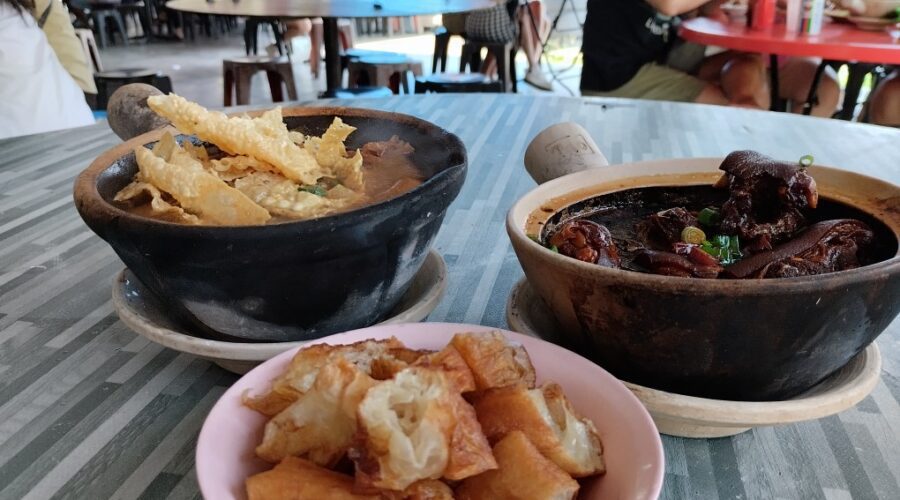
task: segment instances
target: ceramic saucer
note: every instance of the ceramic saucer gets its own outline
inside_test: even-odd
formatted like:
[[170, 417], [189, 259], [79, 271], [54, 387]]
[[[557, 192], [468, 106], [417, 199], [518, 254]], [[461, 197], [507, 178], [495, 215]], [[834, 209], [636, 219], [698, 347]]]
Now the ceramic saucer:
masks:
[[[741, 433], [754, 427], [784, 424], [821, 418], [838, 413], [854, 406], [872, 392], [880, 379], [881, 357], [877, 346], [874, 342], [841, 369], [805, 393], [792, 399], [780, 401], [754, 402], [717, 400], [683, 395], [653, 389], [628, 382], [623, 382], [646, 406], [661, 433], [674, 436], [696, 438], [708, 438], [729, 436]], [[552, 341], [557, 338], [560, 327], [543, 301], [523, 278], [514, 286], [507, 303], [507, 321], [511, 330]]]
[[[225, 369], [234, 373], [243, 374], [262, 362], [280, 353], [306, 343], [304, 342], [261, 343], [246, 343], [218, 341], [195, 336], [187, 332], [183, 326], [167, 317], [161, 304], [126, 267], [114, 278], [112, 292], [114, 306], [122, 322], [132, 330], [154, 342], [177, 351], [208, 359]], [[446, 287], [447, 272], [444, 260], [436, 251], [431, 250], [402, 300], [381, 324], [405, 323], [421, 321], [433, 311], [442, 297]]]

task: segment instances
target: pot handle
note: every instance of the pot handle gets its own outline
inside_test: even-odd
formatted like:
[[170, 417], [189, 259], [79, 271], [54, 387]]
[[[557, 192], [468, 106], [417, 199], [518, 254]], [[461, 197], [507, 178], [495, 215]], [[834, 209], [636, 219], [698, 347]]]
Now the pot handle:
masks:
[[524, 158], [525, 168], [532, 178], [539, 184], [572, 173], [592, 168], [607, 166], [609, 162], [585, 129], [575, 122], [563, 122], [549, 127], [538, 133], [527, 147]]

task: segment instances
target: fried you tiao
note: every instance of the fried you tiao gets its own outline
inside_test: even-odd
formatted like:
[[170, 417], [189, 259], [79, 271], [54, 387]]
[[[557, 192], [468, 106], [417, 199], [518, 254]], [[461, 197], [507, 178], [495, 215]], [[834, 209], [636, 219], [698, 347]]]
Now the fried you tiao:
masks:
[[444, 471], [443, 478], [451, 480], [460, 480], [498, 467], [492, 454], [490, 446], [486, 437], [482, 430], [473, 407], [454, 391], [453, 397], [455, 425], [450, 442], [450, 449], [447, 466]]
[[449, 344], [440, 351], [424, 355], [415, 361], [414, 365], [438, 369], [443, 371], [458, 392], [463, 393], [469, 392], [475, 390], [476, 386], [472, 372], [464, 359], [456, 348]]
[[494, 446], [493, 452], [500, 469], [488, 471], [463, 481], [456, 491], [456, 499], [461, 500], [489, 500], [506, 499], [529, 500], [573, 500], [579, 490], [579, 484], [555, 464], [543, 456], [525, 434], [519, 431], [512, 431]]
[[358, 409], [358, 435], [348, 454], [356, 465], [356, 478], [360, 486], [402, 490], [418, 480], [441, 478], [449, 461], [451, 437], [456, 423], [454, 392], [442, 372], [413, 366], [396, 374], [393, 379], [382, 382], [369, 390]]
[[354, 481], [352, 477], [320, 467], [306, 460], [295, 457], [287, 457], [271, 470], [254, 475], [246, 480], [247, 497], [251, 500], [381, 500], [381, 495], [362, 495], [354, 493]]
[[481, 390], [521, 383], [529, 388], [533, 388], [535, 383], [535, 371], [527, 352], [521, 344], [510, 342], [498, 331], [484, 333], [459, 333], [452, 338], [451, 345], [456, 348], [468, 365], [473, 375], [477, 389]]
[[195, 135], [201, 139], [215, 144], [222, 150], [235, 155], [246, 155], [266, 162], [274, 166], [287, 178], [307, 185], [315, 185], [318, 180], [327, 174], [310, 152], [296, 144], [283, 121], [280, 107], [266, 112], [257, 118], [241, 117], [228, 117], [221, 112], [210, 111], [175, 94], [162, 96], [153, 96], [147, 99], [149, 107], [158, 114], [166, 118], [183, 133]]
[[383, 490], [379, 490], [382, 500], [454, 500], [453, 490], [446, 484], [438, 480], [423, 480], [414, 483], [402, 491]]
[[375, 366], [381, 366], [386, 358], [392, 360], [407, 356], [405, 346], [395, 337], [381, 340], [367, 340], [345, 345], [316, 344], [299, 350], [292, 360], [287, 370], [272, 382], [272, 387], [267, 393], [256, 397], [244, 395], [243, 404], [268, 416], [273, 416], [281, 412], [312, 387], [321, 368], [338, 357], [342, 357], [357, 366], [360, 370], [376, 379], [387, 378], [393, 375], [394, 370], [384, 376], [375, 371]]
[[143, 179], [174, 198], [187, 211], [195, 214], [205, 221], [226, 225], [252, 225], [265, 223], [270, 217], [267, 211], [253, 202], [245, 195], [206, 170], [201, 163], [179, 147], [168, 133], [156, 146], [153, 152], [143, 147], [135, 148], [135, 156]]
[[275, 464], [288, 456], [302, 456], [318, 465], [330, 467], [337, 463], [344, 455], [356, 430], [356, 408], [368, 389], [378, 383], [341, 356], [319, 370], [313, 387], [287, 408], [269, 421], [266, 426], [262, 443], [257, 447], [256, 452], [259, 457]]
[[530, 390], [521, 385], [516, 385], [492, 389], [474, 395], [472, 402], [482, 429], [490, 442], [495, 443], [511, 432], [521, 430], [541, 452], [565, 471], [575, 477], [582, 477], [605, 472], [601, 441], [592, 422], [576, 412], [569, 402], [558, 384], [548, 383], [539, 388]]

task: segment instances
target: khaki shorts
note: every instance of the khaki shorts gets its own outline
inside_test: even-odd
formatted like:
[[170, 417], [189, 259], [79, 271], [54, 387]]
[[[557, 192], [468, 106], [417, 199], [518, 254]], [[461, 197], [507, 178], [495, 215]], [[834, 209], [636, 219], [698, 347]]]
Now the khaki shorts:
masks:
[[634, 77], [620, 87], [611, 91], [602, 91], [582, 90], [582, 95], [587, 96], [616, 97], [687, 102], [694, 102], [706, 86], [706, 82], [684, 72], [662, 65], [654, 63], [649, 63], [642, 66]]

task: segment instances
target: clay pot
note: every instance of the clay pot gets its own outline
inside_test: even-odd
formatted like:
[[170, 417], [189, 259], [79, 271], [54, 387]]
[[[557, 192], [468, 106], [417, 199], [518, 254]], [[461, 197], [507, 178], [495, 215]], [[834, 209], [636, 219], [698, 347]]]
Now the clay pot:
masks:
[[143, 135], [103, 153], [77, 178], [74, 195], [77, 209], [89, 227], [110, 244], [128, 268], [165, 304], [171, 314], [204, 335], [225, 340], [258, 341], [302, 341], [376, 323], [396, 305], [422, 264], [437, 233], [447, 209], [463, 185], [467, 164], [465, 147], [456, 136], [428, 122], [401, 114], [350, 108], [291, 108], [283, 110], [287, 126], [309, 134], [321, 135], [336, 115], [357, 128], [346, 144], [353, 149], [367, 142], [385, 140], [396, 134], [415, 148], [412, 159], [428, 179], [415, 189], [396, 198], [349, 212], [303, 221], [244, 227], [193, 226], [169, 223], [130, 214], [109, 202], [137, 171], [132, 149], [158, 141], [162, 130]]
[[526, 236], [560, 208], [598, 195], [632, 188], [658, 186], [709, 185], [719, 178], [721, 158], [652, 161], [588, 169], [546, 182], [522, 197], [507, 214], [507, 232], [529, 282], [552, 311], [562, 328], [562, 344], [593, 360], [625, 381], [681, 394], [731, 400], [774, 400], [790, 398], [808, 389], [841, 367], [871, 343], [900, 312], [900, 258], [896, 253], [896, 239], [900, 233], [900, 187], [852, 172], [822, 167], [810, 167], [821, 196], [852, 205], [883, 223], [893, 246], [891, 259], [858, 269], [811, 277], [759, 280], [704, 280], [654, 275], [597, 266], [555, 253]]

